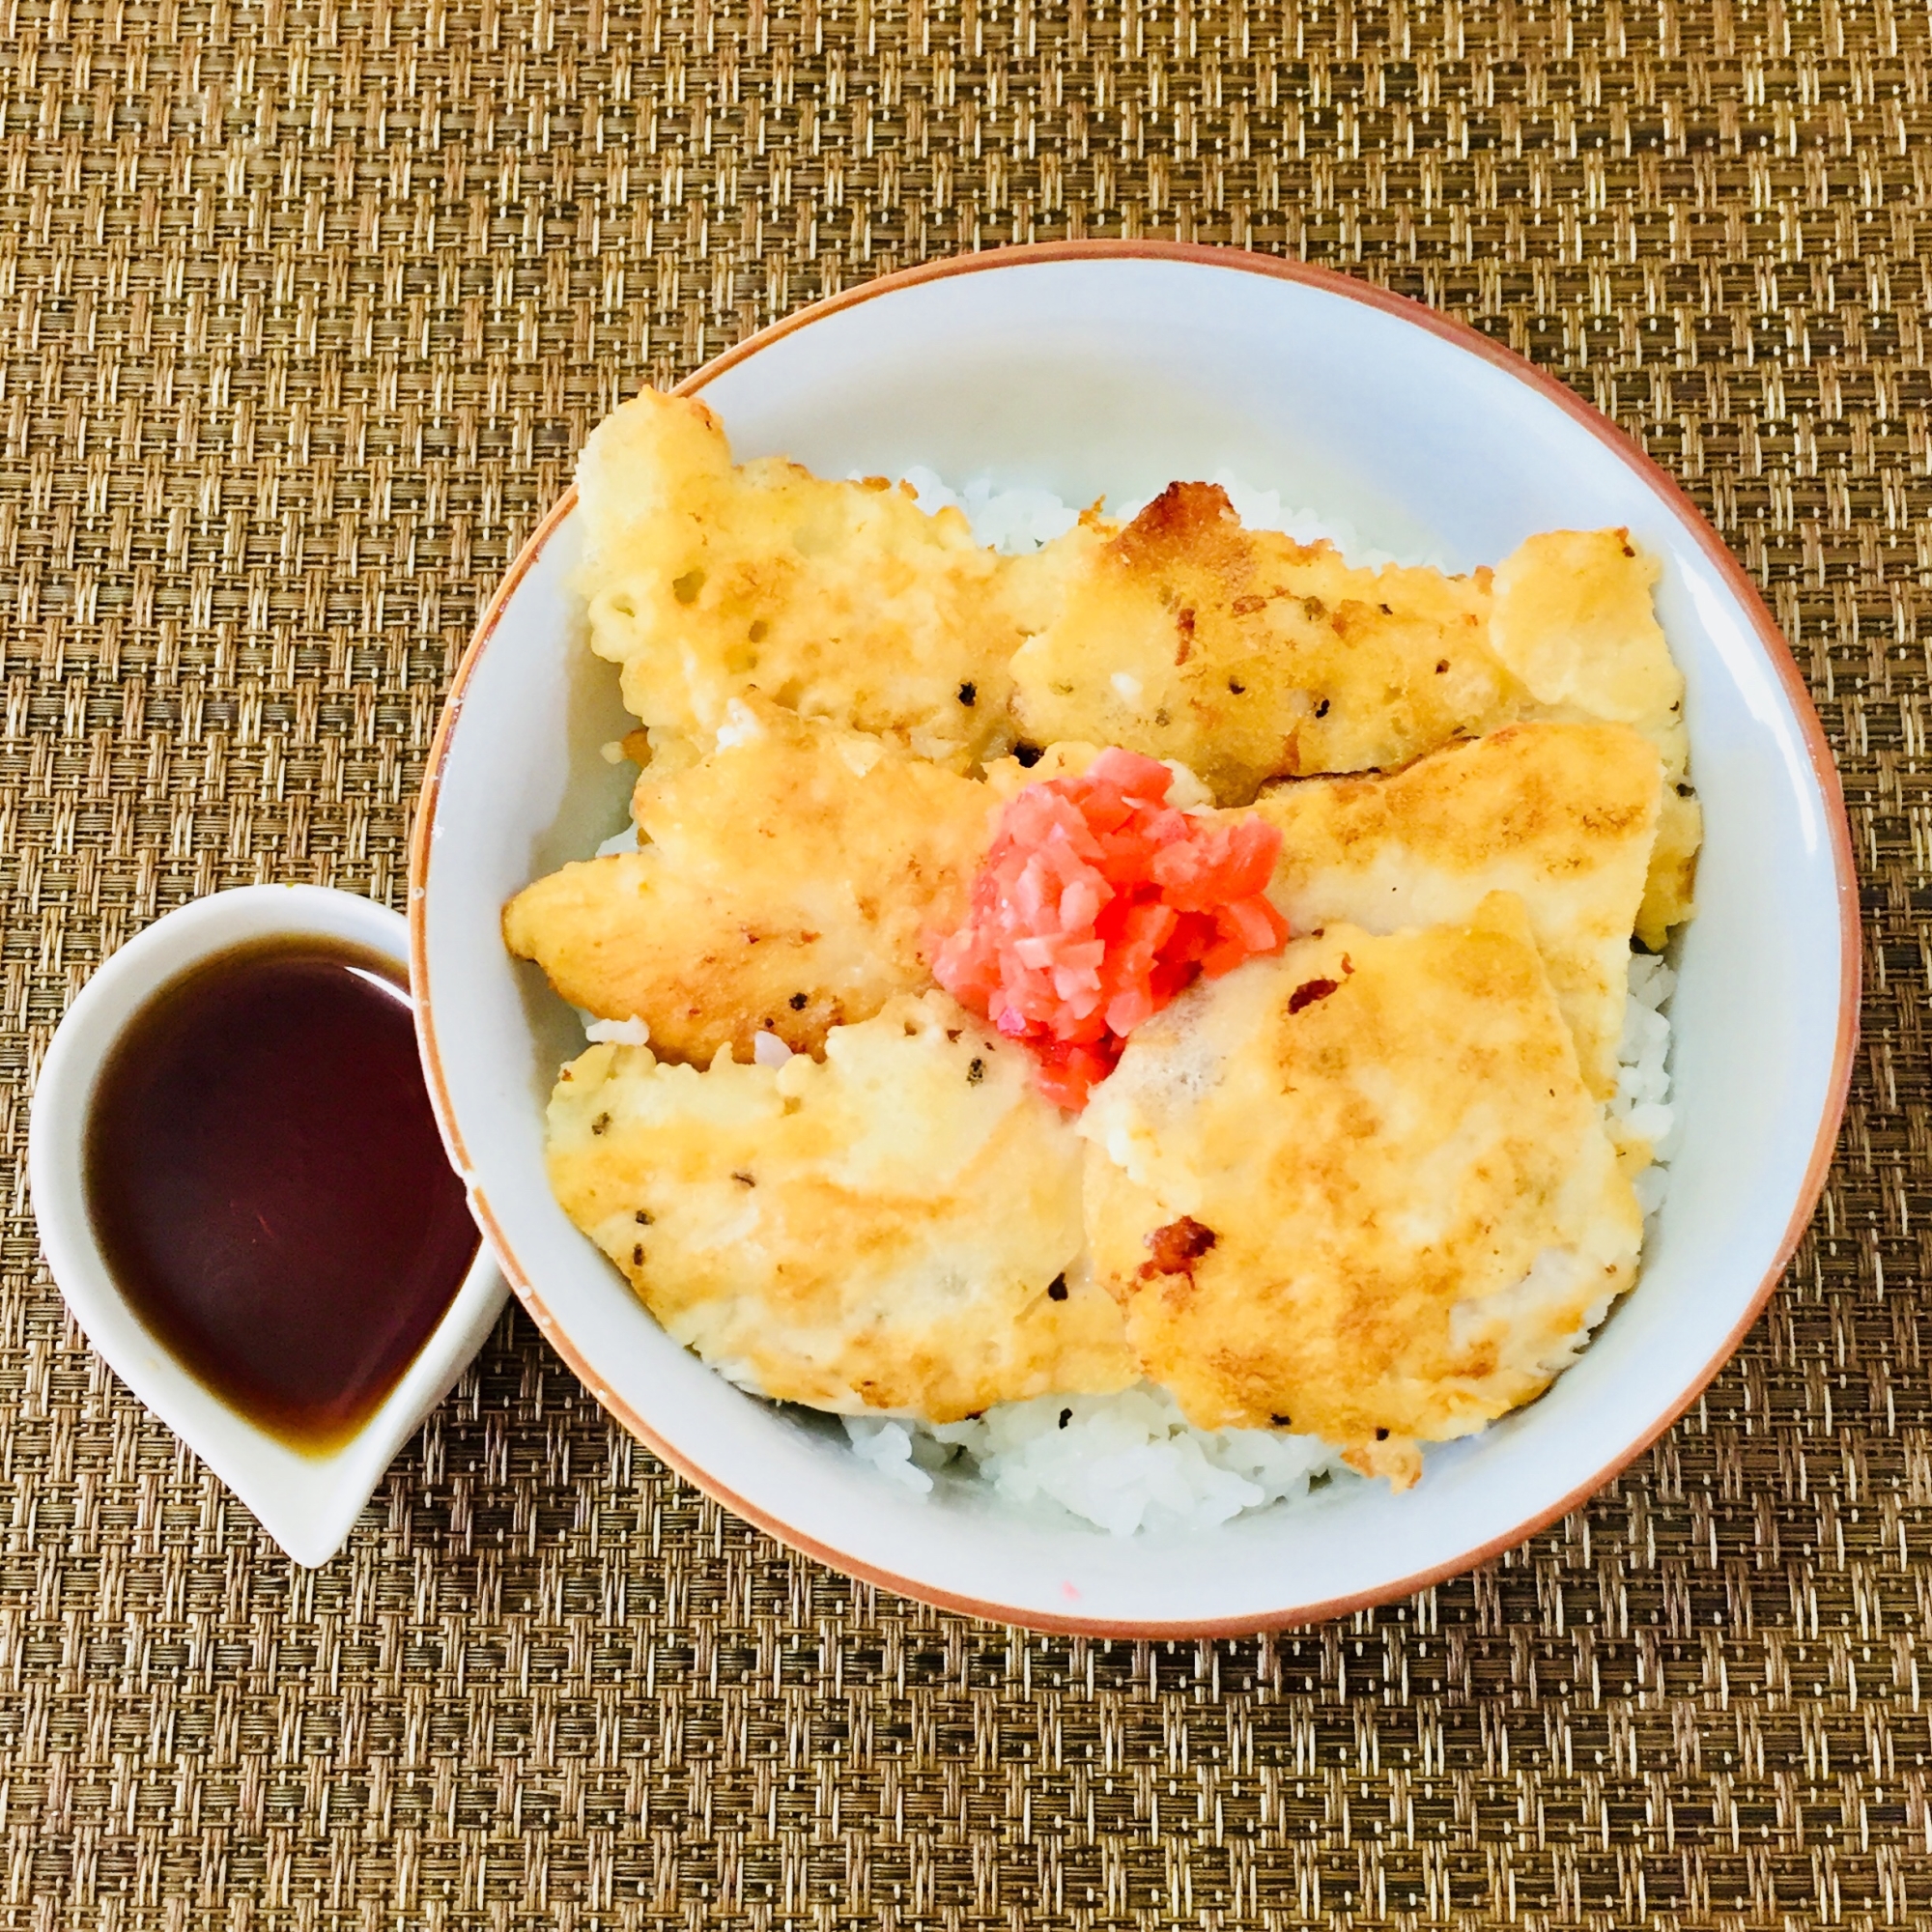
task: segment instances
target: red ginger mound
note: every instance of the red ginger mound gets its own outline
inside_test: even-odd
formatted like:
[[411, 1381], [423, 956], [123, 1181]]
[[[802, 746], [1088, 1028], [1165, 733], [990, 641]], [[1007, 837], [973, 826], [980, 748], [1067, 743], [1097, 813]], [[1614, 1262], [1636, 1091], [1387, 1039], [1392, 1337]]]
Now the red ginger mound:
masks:
[[1280, 830], [1255, 817], [1221, 823], [1190, 815], [1165, 804], [1174, 774], [1158, 761], [1119, 749], [1104, 752], [1085, 776], [1031, 784], [1006, 807], [986, 860], [975, 879], [967, 923], [941, 945], [934, 959], [934, 977], [955, 999], [1035, 1052], [1041, 1090], [1064, 1108], [1078, 1109], [1118, 1062], [1127, 1035], [1199, 977], [1219, 978], [1250, 956], [1277, 952], [1288, 938], [1288, 923], [1264, 895], [1282, 842]]

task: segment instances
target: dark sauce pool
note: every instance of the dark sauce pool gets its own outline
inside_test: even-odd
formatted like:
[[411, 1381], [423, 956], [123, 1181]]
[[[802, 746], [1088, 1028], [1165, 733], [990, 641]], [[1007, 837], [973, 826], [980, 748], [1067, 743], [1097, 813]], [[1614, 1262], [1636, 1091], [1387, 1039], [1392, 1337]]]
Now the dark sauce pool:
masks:
[[309, 936], [236, 948], [167, 983], [134, 1015], [104, 1064], [92, 1098], [85, 1151], [87, 1200], [94, 1232], [112, 1276], [145, 1323], [203, 1384], [256, 1423], [301, 1450], [324, 1453], [353, 1435], [392, 1389], [449, 1306], [478, 1248], [478, 1236], [438, 1134], [420, 1068], [407, 987], [388, 959], [349, 944]]

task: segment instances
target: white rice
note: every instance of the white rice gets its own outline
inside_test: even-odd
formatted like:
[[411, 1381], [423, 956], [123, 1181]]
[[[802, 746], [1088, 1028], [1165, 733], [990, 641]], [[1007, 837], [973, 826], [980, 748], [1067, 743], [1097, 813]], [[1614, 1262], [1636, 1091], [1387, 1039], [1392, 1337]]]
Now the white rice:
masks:
[[1667, 1061], [1672, 1028], [1665, 1009], [1675, 988], [1676, 974], [1663, 958], [1633, 953], [1630, 969], [1630, 992], [1618, 1052], [1620, 1084], [1607, 1108], [1612, 1123], [1622, 1134], [1650, 1141], [1654, 1164], [1637, 1177], [1634, 1186], [1646, 1218], [1658, 1212], [1667, 1182], [1667, 1166], [1675, 1151], [1676, 1130], [1674, 1110], [1669, 1103], [1671, 1078]]
[[649, 1029], [640, 1018], [634, 1017], [624, 1020], [604, 1020], [586, 1016], [583, 1030], [587, 1040], [592, 1044], [609, 1043], [631, 1046], [643, 1046], [649, 1044]]
[[1008, 1502], [1025, 1506], [1046, 1501], [1117, 1535], [1166, 1527], [1211, 1527], [1243, 1513], [1305, 1496], [1313, 1480], [1342, 1468], [1333, 1449], [1314, 1436], [1248, 1430], [1203, 1431], [1187, 1424], [1170, 1393], [1151, 1383], [1109, 1396], [1046, 1397], [993, 1406], [978, 1419], [935, 1427], [891, 1419], [841, 1417], [856, 1454], [885, 1474], [923, 1494], [932, 1492], [937, 1472], [979, 1481]]
[[[888, 1479], [927, 1496], [940, 1485], [972, 1485], [1020, 1507], [1058, 1509], [1119, 1536], [1165, 1528], [1208, 1528], [1257, 1510], [1293, 1504], [1329, 1480], [1360, 1481], [1319, 1437], [1269, 1431], [1206, 1431], [1188, 1425], [1169, 1392], [1147, 1382], [1112, 1396], [1052, 1396], [993, 1406], [972, 1421], [937, 1426], [893, 1418], [840, 1417], [854, 1454]], [[1607, 1109], [1615, 1130], [1651, 1141], [1655, 1162], [1634, 1183], [1647, 1218], [1662, 1200], [1675, 1133], [1667, 1058], [1671, 1027], [1665, 1010], [1676, 978], [1662, 959], [1633, 954], [1618, 1088]], [[960, 507], [980, 542], [1010, 555], [1037, 550], [1073, 526], [1078, 513], [1045, 489], [999, 488], [982, 476], [953, 491], [929, 469], [913, 468], [904, 473], [923, 508]], [[1436, 561], [1424, 556], [1399, 558], [1366, 544], [1351, 527], [1218, 471], [1214, 476], [1248, 527], [1279, 530], [1305, 544], [1327, 538], [1354, 564]], [[589, 1039], [630, 1040], [641, 1021], [587, 1023]], [[634, 825], [600, 844], [599, 855], [638, 849]], [[1129, 502], [1112, 513], [1129, 517], [1142, 505]]]
[[955, 493], [929, 469], [914, 466], [903, 474], [922, 508], [932, 515], [949, 506], [962, 509], [979, 542], [1007, 554], [1019, 554], [1034, 552], [1073, 526], [1079, 514], [1050, 491], [1034, 488], [998, 488], [988, 476], [971, 480]]
[[[1008, 554], [1028, 554], [1064, 533], [1078, 521], [1078, 512], [1049, 491], [1033, 488], [999, 489], [988, 476], [972, 479], [955, 492], [929, 469], [914, 466], [903, 476], [921, 506], [930, 514], [950, 505], [961, 509], [980, 543]], [[1208, 479], [1223, 489], [1246, 528], [1280, 531], [1306, 545], [1328, 539], [1351, 561], [1372, 568], [1393, 561], [1429, 561], [1421, 557], [1401, 558], [1367, 544], [1348, 522], [1299, 507], [1285, 506], [1277, 492], [1257, 490], [1224, 469]], [[1130, 519], [1151, 499], [1132, 499], [1108, 507], [1108, 514], [1123, 522]]]

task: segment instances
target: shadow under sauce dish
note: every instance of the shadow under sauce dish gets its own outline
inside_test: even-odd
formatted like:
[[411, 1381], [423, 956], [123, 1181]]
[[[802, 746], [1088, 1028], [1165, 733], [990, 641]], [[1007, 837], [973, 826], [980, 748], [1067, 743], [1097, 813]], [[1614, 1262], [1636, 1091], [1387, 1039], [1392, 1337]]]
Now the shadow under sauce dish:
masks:
[[326, 1453], [355, 1435], [396, 1384], [452, 1302], [479, 1245], [461, 1184], [447, 1162], [423, 1083], [408, 989], [387, 958], [354, 945], [309, 936], [242, 946], [202, 963], [164, 986], [133, 1016], [103, 1065], [91, 1101], [85, 1143], [87, 1208], [105, 1263], [145, 1325], [212, 1391], [261, 1427], [308, 1453]]

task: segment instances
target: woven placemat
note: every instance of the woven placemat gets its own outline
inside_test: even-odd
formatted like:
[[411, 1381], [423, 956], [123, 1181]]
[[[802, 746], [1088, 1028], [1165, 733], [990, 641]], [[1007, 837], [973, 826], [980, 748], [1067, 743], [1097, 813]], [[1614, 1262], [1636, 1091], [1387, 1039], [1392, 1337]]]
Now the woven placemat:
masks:
[[[742, 1927], [1894, 1925], [1932, 1919], [1924, 1652], [1932, 1617], [1927, 1356], [1927, 868], [1928, 258], [1932, 29], [1901, 0], [1215, 4], [1215, 0], [0, 0], [0, 1066], [10, 1179], [0, 1296], [0, 1927]], [[400, 899], [408, 817], [442, 690], [478, 608], [602, 411], [810, 298], [917, 258], [1022, 240], [1122, 233], [1242, 244], [1330, 263], [1456, 312], [1566, 377], [1681, 475], [1776, 603], [1843, 761], [1869, 919], [1867, 1027], [1838, 1168], [1781, 1295], [1704, 1401], [1618, 1485], [1517, 1553], [1406, 1603], [1301, 1634], [1197, 1647], [1036, 1638], [929, 1613], [794, 1559], [691, 1492], [614, 1429], [518, 1314], [394, 1470], [340, 1560], [301, 1574], [89, 1353], [40, 1264], [23, 1178], [27, 1094], [53, 1024], [99, 959], [160, 911], [226, 883], [304, 878]]]

